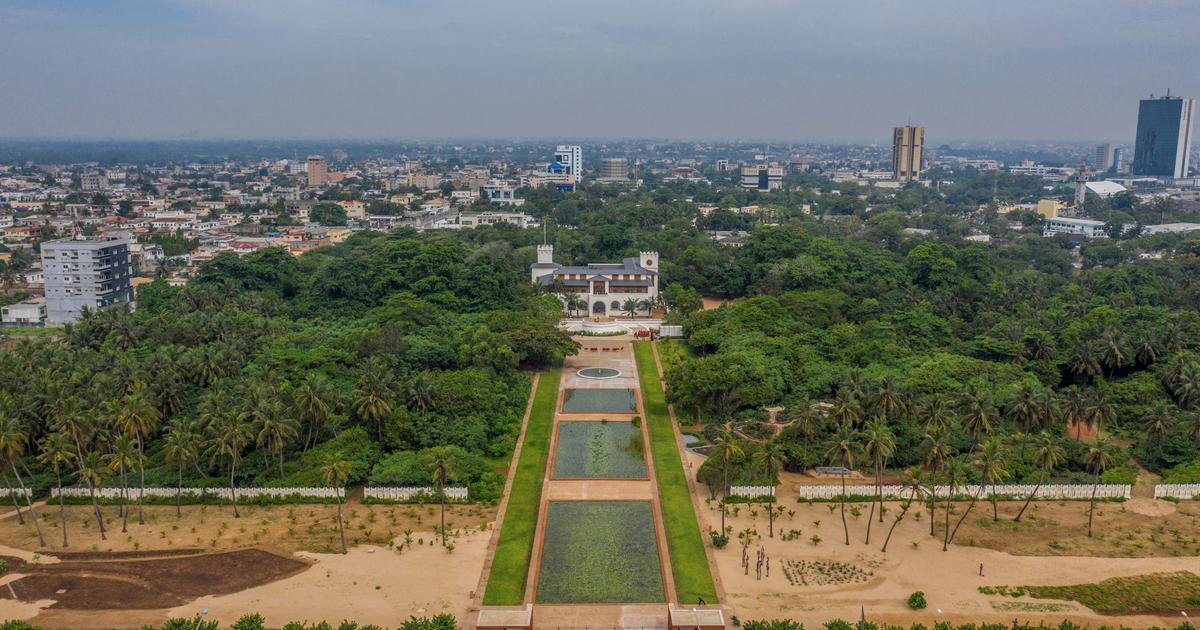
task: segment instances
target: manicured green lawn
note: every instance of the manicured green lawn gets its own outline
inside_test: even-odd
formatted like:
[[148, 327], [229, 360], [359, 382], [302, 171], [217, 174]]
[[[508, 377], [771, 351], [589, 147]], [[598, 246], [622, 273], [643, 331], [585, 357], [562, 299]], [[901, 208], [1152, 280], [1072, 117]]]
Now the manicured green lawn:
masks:
[[653, 349], [650, 342], [634, 342], [634, 349], [649, 433], [673, 574], [679, 603], [687, 605], [696, 604], [701, 597], [710, 605], [718, 601], [708, 564], [704, 544], [696, 518], [670, 420], [664, 393], [654, 360]]
[[524, 602], [525, 583], [527, 578], [549, 445], [560, 375], [557, 369], [540, 376], [522, 446], [521, 456], [517, 464], [499, 539], [487, 583], [483, 601], [484, 605], [518, 605]]
[[649, 501], [554, 501], [549, 504], [536, 601], [541, 604], [628, 603], [660, 603], [666, 600], [651, 507]]

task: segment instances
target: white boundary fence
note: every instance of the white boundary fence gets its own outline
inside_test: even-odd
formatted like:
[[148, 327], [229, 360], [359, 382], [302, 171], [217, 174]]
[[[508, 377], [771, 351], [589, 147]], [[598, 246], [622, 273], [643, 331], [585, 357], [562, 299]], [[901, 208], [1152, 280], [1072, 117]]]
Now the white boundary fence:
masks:
[[[427, 498], [431, 500], [438, 500], [438, 494], [436, 488], [430, 487], [400, 487], [375, 486], [364, 488], [364, 498], [386, 501], [411, 501], [421, 498]], [[444, 487], [446, 500], [450, 502], [466, 502], [468, 498], [468, 487]]]
[[[1048, 484], [1040, 487], [1035, 498], [1044, 500], [1067, 499], [1091, 499], [1093, 486], [1081, 484]], [[990, 486], [984, 491], [983, 497], [998, 496], [1008, 496], [1022, 498], [1029, 496], [1035, 490], [1036, 484], [1008, 484]], [[842, 494], [841, 485], [812, 485], [799, 487], [799, 495], [800, 499], [836, 499]], [[1096, 498], [1130, 498], [1131, 485], [1101, 484], [1096, 489]], [[876, 496], [877, 488], [873, 485], [846, 485], [846, 495], [851, 496]], [[885, 485], [881, 487], [885, 498], [908, 498], [911, 492], [902, 485]], [[956, 496], [974, 496], [979, 490], [979, 485], [964, 485], [955, 487]], [[934, 488], [935, 497], [945, 497], [950, 491], [950, 486], [940, 485]]]
[[[345, 496], [345, 490], [341, 488], [321, 487], [246, 487], [236, 489], [237, 499], [264, 497], [284, 498], [291, 497], [301, 497], [330, 499]], [[189, 496], [213, 496], [228, 500], [231, 499], [231, 490], [227, 487], [210, 487], [206, 488], [184, 487], [181, 492], [185, 498]], [[176, 487], [146, 487], [144, 496], [175, 498]], [[104, 487], [96, 491], [97, 498], [109, 500], [122, 498], [122, 488]], [[64, 497], [91, 497], [88, 488], [68, 487], [61, 490]], [[139, 493], [139, 488], [133, 487], [126, 490], [130, 499], [136, 499]], [[58, 488], [51, 488], [51, 497], [58, 497]]]
[[9, 497], [13, 495], [19, 495], [23, 496], [30, 495], [31, 493], [30, 489], [26, 488], [25, 489], [19, 488], [0, 488], [0, 494], [4, 497]]
[[1155, 486], [1154, 494], [1154, 498], [1172, 498], [1186, 500], [1200, 498], [1200, 483], [1186, 483], [1184, 484], [1160, 484]]
[[775, 486], [735, 486], [730, 486], [730, 492], [731, 496], [755, 498], [775, 495]]

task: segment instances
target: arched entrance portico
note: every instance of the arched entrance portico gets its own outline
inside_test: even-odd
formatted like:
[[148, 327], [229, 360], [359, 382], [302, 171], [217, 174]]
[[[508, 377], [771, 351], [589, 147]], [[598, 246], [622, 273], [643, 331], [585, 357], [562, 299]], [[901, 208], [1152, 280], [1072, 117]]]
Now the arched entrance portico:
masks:
[[598, 301], [593, 304], [592, 311], [592, 315], [605, 315], [607, 310], [603, 301]]

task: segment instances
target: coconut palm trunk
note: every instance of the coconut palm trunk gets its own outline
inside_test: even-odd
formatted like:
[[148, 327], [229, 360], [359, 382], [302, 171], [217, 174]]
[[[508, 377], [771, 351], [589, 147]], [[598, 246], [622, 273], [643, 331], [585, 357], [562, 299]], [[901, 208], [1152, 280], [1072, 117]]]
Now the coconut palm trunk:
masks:
[[69, 547], [68, 536], [68, 528], [65, 507], [65, 503], [62, 488], [62, 478], [56, 461], [54, 468], [55, 468], [56, 482], [60, 507], [60, 518], [63, 536], [63, 547]]
[[136, 433], [137, 439], [138, 455], [139, 481], [139, 493], [137, 501], [139, 525], [145, 525], [143, 505], [143, 501], [145, 489], [145, 472], [144, 447], [140, 431]]
[[231, 500], [235, 518], [240, 518], [240, 513], [238, 508], [236, 490], [234, 479], [236, 467], [236, 462], [231, 460], [230, 467], [230, 480]]
[[884, 543], [881, 549], [881, 552], [886, 553], [888, 545], [893, 534], [900, 521], [904, 518], [907, 512], [910, 508], [913, 501], [915, 501], [916, 489], [914, 488], [911, 492], [909, 501], [902, 507], [901, 511], [897, 516], [889, 530]]
[[843, 469], [841, 476], [840, 514], [843, 526], [845, 538], [845, 543], [848, 547], [850, 543], [848, 531], [848, 526], [845, 513], [846, 491], [846, 473]]
[[1039, 480], [1032, 492], [1028, 496], [1022, 507], [1013, 520], [1015, 522], [1020, 522], [1023, 515], [1033, 498], [1035, 498], [1043, 484], [1046, 476], [1046, 471], [1044, 466], [1039, 476]]
[[10, 489], [9, 493], [16, 511], [18, 517], [18, 521], [20, 525], [25, 525], [25, 520], [17, 497], [17, 493], [15, 489]]
[[1093, 537], [1093, 524], [1094, 512], [1099, 481], [1099, 471], [1094, 476], [1094, 481], [1090, 501], [1088, 521], [1088, 536], [1089, 538]]
[[945, 551], [949, 542], [952, 542], [959, 528], [966, 519], [975, 505], [977, 501], [981, 496], [986, 485], [981, 483], [978, 490], [969, 503], [967, 508], [956, 523], [954, 529], [950, 534], [943, 551]]
[[183, 475], [183, 464], [181, 460], [178, 466], [177, 488], [176, 495], [177, 518], [181, 516], [181, 495]]
[[26, 488], [14, 462], [10, 461], [10, 465], [15, 476], [22, 494], [25, 498], [30, 516], [30, 519], [34, 525], [39, 541], [39, 546], [44, 547], [46, 545], [35, 508], [33, 506], [31, 498], [31, 494], [26, 492]]
[[343, 554], [347, 553], [343, 518], [342, 513], [342, 496], [337, 491], [339, 484], [338, 476], [335, 471], [332, 485], [334, 490], [337, 506], [337, 517], [339, 529], [340, 542]]
[[947, 489], [946, 505], [944, 509], [945, 513], [945, 527], [943, 545], [943, 551], [947, 551], [948, 547], [951, 528], [950, 527], [950, 523], [952, 508], [952, 502], [956, 489], [954, 484], [951, 484]]
[[122, 507], [121, 511], [122, 517], [122, 533], [127, 533], [127, 525], [129, 509], [129, 502], [126, 473], [123, 459], [119, 467], [119, 474], [122, 487]]
[[75, 444], [80, 477], [84, 479], [87, 483], [94, 514], [97, 521], [100, 534], [102, 540], [106, 540], [106, 528], [104, 522], [102, 511], [100, 509], [94, 485], [91, 476], [85, 473], [84, 460], [83, 451], [78, 436], [72, 432], [72, 437]]

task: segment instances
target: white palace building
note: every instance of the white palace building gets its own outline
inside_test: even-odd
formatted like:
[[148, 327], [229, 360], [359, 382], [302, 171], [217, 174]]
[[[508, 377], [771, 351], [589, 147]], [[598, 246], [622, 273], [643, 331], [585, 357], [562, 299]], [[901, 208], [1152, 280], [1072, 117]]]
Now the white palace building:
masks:
[[620, 263], [595, 263], [584, 266], [563, 266], [553, 262], [553, 245], [538, 245], [537, 250], [537, 262], [531, 266], [531, 281], [547, 286], [557, 283], [563, 293], [576, 293], [587, 305], [587, 312], [594, 317], [620, 313], [622, 303], [629, 299], [652, 300], [658, 296], [658, 252], [641, 251], [638, 257], [627, 257]]

